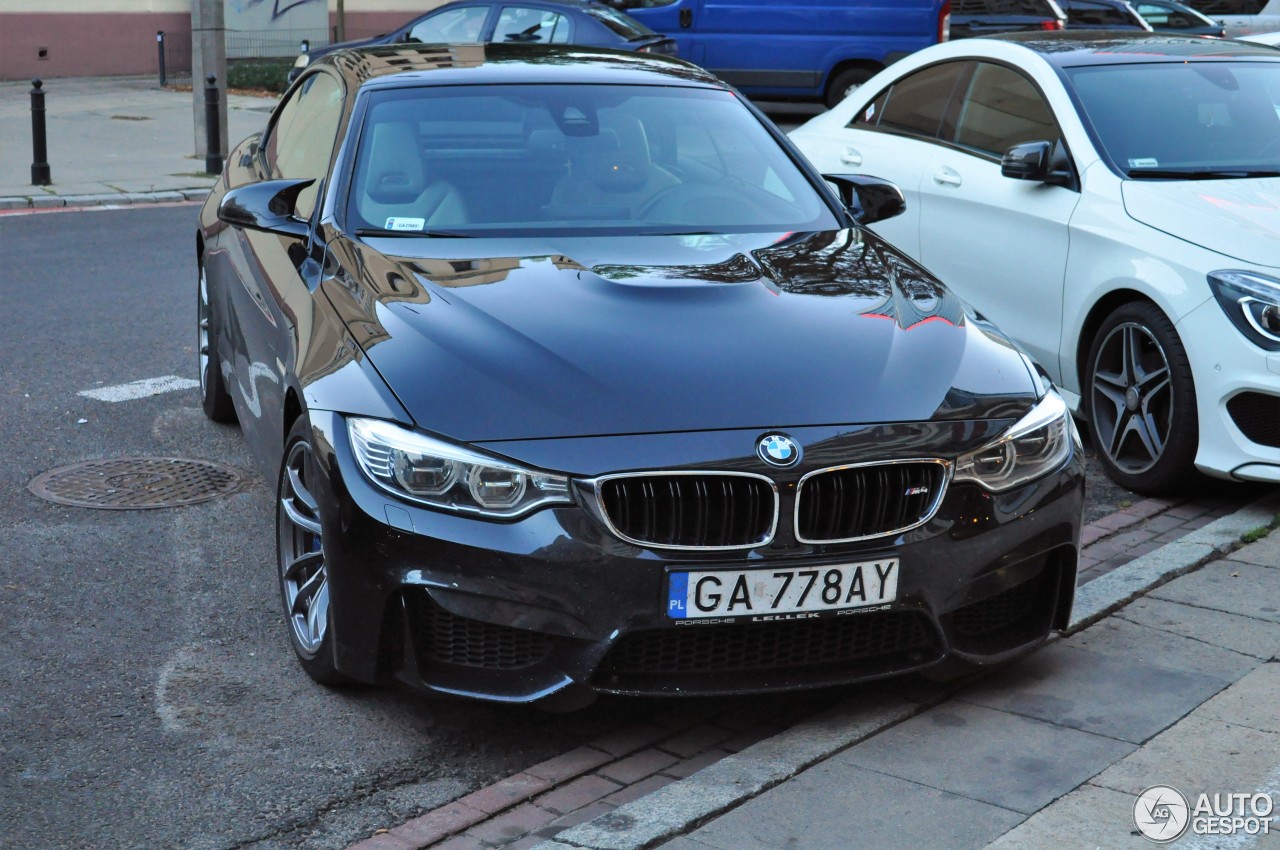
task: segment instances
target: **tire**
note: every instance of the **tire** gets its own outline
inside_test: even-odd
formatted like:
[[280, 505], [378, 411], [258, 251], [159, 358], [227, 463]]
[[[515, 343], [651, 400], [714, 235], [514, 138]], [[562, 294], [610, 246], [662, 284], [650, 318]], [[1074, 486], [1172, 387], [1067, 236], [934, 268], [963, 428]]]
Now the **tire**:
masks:
[[1105, 319], [1092, 341], [1086, 363], [1085, 394], [1088, 420], [1098, 457], [1107, 475], [1120, 486], [1145, 494], [1156, 495], [1184, 491], [1200, 478], [1193, 465], [1198, 443], [1197, 405], [1193, 378], [1186, 352], [1172, 323], [1158, 307], [1148, 302], [1133, 302], [1118, 308]]
[[850, 93], [852, 89], [864, 83], [877, 73], [876, 69], [861, 67], [850, 67], [837, 72], [831, 76], [824, 98], [825, 106], [829, 109], [835, 106], [840, 102]]
[[202, 263], [199, 270], [197, 328], [197, 367], [199, 376], [203, 411], [210, 420], [221, 423], [235, 423], [237, 419], [232, 398], [227, 391], [219, 364], [216, 328], [209, 299], [209, 291], [205, 269]]
[[296, 419], [287, 437], [278, 480], [276, 533], [278, 575], [286, 627], [300, 665], [313, 680], [326, 685], [348, 684], [352, 681], [336, 669], [330, 620], [330, 601], [322, 519], [312, 488], [317, 475], [308, 417], [304, 414]]

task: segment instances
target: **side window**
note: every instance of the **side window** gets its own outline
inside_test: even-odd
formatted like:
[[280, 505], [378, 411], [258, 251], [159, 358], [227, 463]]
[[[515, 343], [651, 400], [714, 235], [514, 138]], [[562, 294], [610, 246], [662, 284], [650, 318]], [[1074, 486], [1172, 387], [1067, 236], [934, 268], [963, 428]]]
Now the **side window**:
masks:
[[1034, 86], [1022, 75], [1006, 67], [987, 63], [979, 63], [963, 105], [957, 127], [957, 144], [999, 157], [1012, 146], [1029, 141], [1058, 141], [1059, 131], [1049, 106]]
[[570, 43], [572, 38], [572, 22], [567, 16], [546, 10], [508, 6], [503, 8], [496, 26], [492, 42], [504, 42], [556, 44]]
[[487, 6], [470, 6], [450, 10], [428, 17], [412, 27], [408, 35], [408, 41], [424, 43], [475, 42], [481, 41], [483, 26], [489, 11]]
[[294, 213], [303, 218], [309, 218], [314, 210], [319, 183], [327, 174], [343, 109], [342, 89], [334, 77], [324, 73], [313, 73], [279, 109], [265, 147], [265, 156], [273, 178], [313, 178], [317, 181], [299, 195]]
[[951, 62], [925, 69], [903, 79], [890, 88], [885, 104], [879, 108], [880, 116], [878, 126], [885, 129], [937, 138], [944, 118], [957, 93], [957, 83], [968, 66], [967, 62]]
[[847, 126], [852, 129], [865, 129], [877, 126], [888, 98], [890, 89], [886, 89], [869, 104], [856, 114]]

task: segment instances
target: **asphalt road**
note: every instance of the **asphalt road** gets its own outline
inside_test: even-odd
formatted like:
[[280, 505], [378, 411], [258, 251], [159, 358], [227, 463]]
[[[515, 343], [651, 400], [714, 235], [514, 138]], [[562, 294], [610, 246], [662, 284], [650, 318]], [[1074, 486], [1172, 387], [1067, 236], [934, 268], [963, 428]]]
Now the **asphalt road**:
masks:
[[[4, 427], [0, 429], [0, 663], [0, 848], [337, 848], [602, 734], [617, 725], [659, 717], [670, 704], [606, 699], [571, 717], [367, 689], [331, 691], [312, 684], [295, 664], [279, 614], [274, 569], [271, 492], [254, 471], [237, 429], [205, 421], [194, 389], [112, 404], [77, 395], [80, 391], [166, 375], [194, 378], [195, 205], [0, 217], [0, 363], [4, 363]], [[120, 512], [65, 508], [36, 499], [26, 487], [41, 471], [82, 460], [131, 455], [197, 457], [245, 469], [251, 484], [241, 493], [187, 508]], [[1091, 512], [1104, 513], [1132, 494], [1091, 484]], [[764, 702], [788, 713], [834, 696], [785, 695]]]

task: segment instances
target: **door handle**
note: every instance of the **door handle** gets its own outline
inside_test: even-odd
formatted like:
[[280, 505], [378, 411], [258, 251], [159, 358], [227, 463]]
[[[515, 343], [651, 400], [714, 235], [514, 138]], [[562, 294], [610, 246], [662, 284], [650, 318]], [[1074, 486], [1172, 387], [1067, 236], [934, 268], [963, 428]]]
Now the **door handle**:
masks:
[[940, 168], [933, 174], [933, 181], [939, 185], [960, 186], [962, 183], [962, 179], [959, 173], [949, 167], [944, 166]]
[[846, 147], [839, 158], [842, 163], [852, 166], [861, 166], [863, 161], [862, 156], [859, 151], [852, 147]]
[[693, 21], [692, 10], [688, 8], [682, 8], [679, 13], [679, 23], [682, 28], [691, 28]]

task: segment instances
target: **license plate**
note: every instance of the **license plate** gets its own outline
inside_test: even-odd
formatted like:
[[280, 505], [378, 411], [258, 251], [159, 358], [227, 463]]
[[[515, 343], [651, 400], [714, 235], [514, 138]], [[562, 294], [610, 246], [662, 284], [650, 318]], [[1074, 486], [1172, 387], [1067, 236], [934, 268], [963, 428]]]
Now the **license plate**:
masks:
[[667, 616], [673, 619], [749, 616], [835, 611], [883, 604], [896, 600], [899, 562], [896, 557], [872, 562], [797, 568], [676, 572], [669, 573]]

